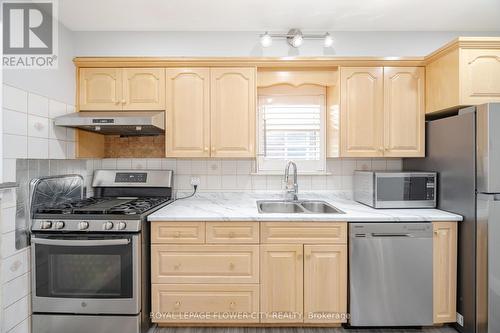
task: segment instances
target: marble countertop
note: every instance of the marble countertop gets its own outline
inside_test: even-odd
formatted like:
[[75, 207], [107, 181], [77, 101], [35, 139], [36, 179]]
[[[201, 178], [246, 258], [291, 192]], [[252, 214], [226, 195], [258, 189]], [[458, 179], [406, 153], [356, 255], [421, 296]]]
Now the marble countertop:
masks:
[[323, 200], [346, 213], [344, 214], [262, 214], [257, 211], [256, 200], [274, 200], [283, 198], [281, 193], [275, 192], [220, 192], [208, 193], [196, 193], [198, 194], [190, 198], [178, 200], [148, 216], [148, 221], [339, 221], [356, 222], [409, 221], [462, 221], [462, 216], [435, 209], [374, 209], [351, 200], [348, 193], [326, 192], [305, 192], [299, 193], [299, 200], [305, 200], [310, 199]]

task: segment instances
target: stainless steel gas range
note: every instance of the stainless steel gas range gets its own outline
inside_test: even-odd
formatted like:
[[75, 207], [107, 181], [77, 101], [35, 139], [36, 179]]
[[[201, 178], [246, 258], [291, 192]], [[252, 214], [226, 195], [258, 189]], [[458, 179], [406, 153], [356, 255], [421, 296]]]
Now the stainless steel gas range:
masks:
[[[150, 300], [149, 295], [149, 228], [146, 216], [171, 202], [172, 186], [172, 171], [148, 170], [96, 170], [92, 184], [95, 196], [91, 198], [41, 204], [33, 209], [31, 230], [33, 331], [37, 333], [85, 333], [89, 332], [124, 333], [146, 332], [150, 326], [149, 315]], [[39, 201], [36, 196], [48, 196], [41, 189], [34, 192], [34, 202]]]

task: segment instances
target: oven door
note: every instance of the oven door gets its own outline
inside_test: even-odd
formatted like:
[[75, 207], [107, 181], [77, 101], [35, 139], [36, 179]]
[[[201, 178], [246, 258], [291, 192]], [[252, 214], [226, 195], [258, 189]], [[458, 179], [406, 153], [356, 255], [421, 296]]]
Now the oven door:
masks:
[[59, 313], [96, 314], [138, 314], [141, 310], [141, 279], [140, 264], [141, 252], [140, 236], [135, 235], [36, 235], [31, 237], [32, 245], [31, 252], [33, 277], [32, 282], [32, 300], [33, 312]]

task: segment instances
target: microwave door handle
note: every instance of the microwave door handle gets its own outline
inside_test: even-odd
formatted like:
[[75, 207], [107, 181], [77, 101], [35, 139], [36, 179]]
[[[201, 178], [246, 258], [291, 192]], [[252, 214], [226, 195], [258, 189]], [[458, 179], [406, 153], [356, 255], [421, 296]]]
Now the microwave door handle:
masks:
[[56, 239], [36, 238], [32, 238], [32, 243], [37, 244], [45, 245], [68, 246], [107, 246], [126, 245], [130, 243], [130, 239], [125, 239], [91, 240], [68, 240]]

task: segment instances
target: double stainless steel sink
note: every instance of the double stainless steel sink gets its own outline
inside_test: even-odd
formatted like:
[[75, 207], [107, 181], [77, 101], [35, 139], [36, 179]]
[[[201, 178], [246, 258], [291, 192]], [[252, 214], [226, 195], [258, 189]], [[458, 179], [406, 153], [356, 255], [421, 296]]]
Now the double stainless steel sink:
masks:
[[287, 213], [308, 214], [345, 214], [344, 212], [324, 201], [316, 200], [302, 200], [296, 201], [274, 200], [257, 200], [257, 205], [259, 213], [282, 213], [289, 214]]

